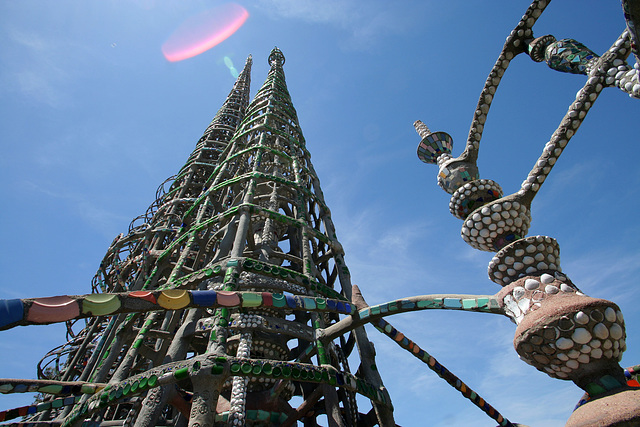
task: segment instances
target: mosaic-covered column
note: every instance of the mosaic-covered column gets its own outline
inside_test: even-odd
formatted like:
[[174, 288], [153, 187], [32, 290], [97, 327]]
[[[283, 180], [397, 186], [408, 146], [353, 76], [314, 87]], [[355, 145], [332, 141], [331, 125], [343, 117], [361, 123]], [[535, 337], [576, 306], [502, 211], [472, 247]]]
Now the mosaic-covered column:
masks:
[[[629, 54], [638, 50], [633, 44], [635, 23], [631, 11], [637, 11], [637, 2], [623, 2], [628, 28], [603, 55], [599, 56], [582, 44], [572, 39], [557, 40], [552, 36], [534, 37], [532, 27], [548, 3], [544, 0], [533, 2], [520, 22], [508, 37], [498, 60], [487, 80], [475, 113], [468, 142], [463, 153], [456, 159], [451, 158], [452, 141], [450, 136], [442, 132], [432, 133], [420, 120], [414, 124], [422, 140], [418, 147], [418, 156], [423, 162], [439, 164], [438, 184], [452, 196], [449, 205], [451, 213], [464, 221], [461, 233], [463, 240], [476, 249], [496, 253], [489, 265], [489, 278], [504, 288], [495, 296], [502, 309], [517, 325], [513, 346], [522, 360], [554, 378], [571, 381], [587, 392], [588, 397], [574, 412], [567, 425], [635, 425], [640, 422], [640, 389], [635, 382], [629, 383], [619, 362], [626, 347], [626, 336], [623, 316], [618, 306], [612, 302], [584, 295], [561, 270], [559, 244], [549, 236], [526, 236], [531, 222], [531, 204], [554, 165], [603, 89], [608, 86], [615, 86], [638, 98], [637, 71], [625, 62]], [[480, 141], [491, 103], [501, 78], [513, 57], [524, 52], [537, 62], [546, 62], [550, 68], [567, 73], [588, 75], [588, 80], [578, 94], [518, 191], [503, 197], [501, 187], [492, 181], [480, 179], [476, 165]]]

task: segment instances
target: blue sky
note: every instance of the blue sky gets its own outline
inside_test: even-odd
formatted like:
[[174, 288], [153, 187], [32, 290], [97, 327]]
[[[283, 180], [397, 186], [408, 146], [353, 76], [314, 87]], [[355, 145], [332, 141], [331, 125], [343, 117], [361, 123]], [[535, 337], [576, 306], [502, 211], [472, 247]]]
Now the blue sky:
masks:
[[[454, 157], [461, 152], [482, 86], [506, 38], [529, 5], [523, 1], [368, 1], [366, 6], [354, 0], [273, 0], [237, 1], [251, 14], [243, 27], [223, 43], [196, 57], [172, 64], [162, 56], [161, 45], [184, 19], [222, 3], [215, 1], [164, 2], [152, 0], [87, 2], [0, 2], [0, 165], [2, 210], [0, 299], [88, 293], [92, 276], [112, 239], [153, 201], [157, 186], [181, 167], [235, 81], [223, 59], [227, 56], [239, 70], [249, 54], [253, 54], [252, 96], [266, 78], [268, 52], [276, 45], [285, 53], [287, 83], [352, 275], [371, 305], [410, 295], [438, 293], [494, 294], [500, 287], [487, 279], [486, 268], [493, 254], [473, 250], [459, 236], [462, 223], [447, 212], [449, 196], [436, 186], [436, 168], [421, 163], [415, 154], [419, 139], [411, 124], [418, 119], [454, 137]], [[640, 232], [635, 214], [640, 205], [640, 174], [637, 167], [640, 102], [611, 87], [602, 93], [533, 202], [530, 235], [543, 234], [556, 238], [560, 244], [563, 270], [588, 295], [609, 299], [619, 304], [627, 321], [627, 347], [622, 366], [640, 364], [640, 313], [633, 299], [640, 267]], [[391, 317], [389, 321], [444, 364], [512, 421], [534, 426], [562, 426], [583, 392], [571, 383], [552, 379], [519, 360], [511, 344], [516, 327], [505, 318], [478, 313], [422, 312]], [[586, 78], [561, 74], [520, 55], [506, 72], [487, 120], [478, 163], [482, 177], [497, 181], [508, 195], [518, 189]], [[393, 399], [398, 425], [491, 426], [496, 424], [403, 350], [371, 328], [369, 334], [377, 349], [379, 369]], [[619, 2], [555, 0], [534, 27], [534, 34], [577, 39], [599, 54], [605, 51], [625, 27]], [[35, 378], [35, 362], [48, 350], [64, 342], [63, 327], [39, 326], [4, 331], [0, 343], [0, 377]], [[0, 409], [29, 404], [30, 396], [0, 396]]]

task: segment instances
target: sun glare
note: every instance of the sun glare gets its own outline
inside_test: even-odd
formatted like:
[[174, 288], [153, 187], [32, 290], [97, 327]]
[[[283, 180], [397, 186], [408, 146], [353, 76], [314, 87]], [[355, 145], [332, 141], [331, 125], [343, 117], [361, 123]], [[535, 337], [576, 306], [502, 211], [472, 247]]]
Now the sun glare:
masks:
[[236, 3], [228, 3], [213, 8], [199, 14], [186, 19], [169, 37], [162, 46], [162, 51], [166, 59], [171, 62], [176, 62], [196, 56], [212, 48], [225, 40], [236, 32], [245, 22], [249, 16], [246, 9]]

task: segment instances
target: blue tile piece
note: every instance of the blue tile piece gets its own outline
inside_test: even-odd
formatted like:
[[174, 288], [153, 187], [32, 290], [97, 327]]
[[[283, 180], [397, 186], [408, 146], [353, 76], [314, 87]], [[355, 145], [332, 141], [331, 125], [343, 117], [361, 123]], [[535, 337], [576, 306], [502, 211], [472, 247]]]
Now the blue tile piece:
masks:
[[462, 304], [460, 299], [454, 298], [445, 298], [444, 301], [444, 307], [447, 308], [462, 308]]
[[8, 300], [0, 300], [0, 327], [8, 325], [19, 321], [23, 319], [24, 315], [24, 310], [22, 300], [18, 299], [12, 299]]
[[294, 309], [298, 307], [298, 305], [296, 299], [292, 296], [286, 295], [288, 296], [285, 296], [288, 307]]
[[206, 291], [196, 291], [192, 292], [193, 302], [197, 305], [201, 307], [210, 307], [215, 305], [217, 297], [216, 292], [211, 290]]
[[403, 300], [401, 301], [402, 309], [411, 309], [415, 307], [415, 304], [411, 301], [407, 300]]

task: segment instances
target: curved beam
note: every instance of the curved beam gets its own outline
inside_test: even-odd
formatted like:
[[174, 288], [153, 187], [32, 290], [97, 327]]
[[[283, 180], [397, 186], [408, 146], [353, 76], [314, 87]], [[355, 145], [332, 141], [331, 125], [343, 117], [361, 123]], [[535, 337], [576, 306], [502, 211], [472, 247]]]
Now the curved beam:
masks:
[[580, 89], [561, 122], [544, 148], [543, 152], [532, 168], [517, 194], [529, 206], [559, 157], [586, 117], [588, 112], [604, 88], [608, 86], [607, 81], [609, 69], [617, 67], [613, 64], [622, 64], [629, 54], [630, 45], [628, 32], [626, 29], [612, 45], [594, 64], [588, 74], [588, 79], [584, 86]]
[[127, 313], [140, 313], [158, 311], [170, 311], [188, 308], [221, 308], [264, 307], [287, 310], [299, 310], [315, 312], [329, 312], [348, 315], [354, 311], [352, 305], [344, 301], [330, 298], [289, 295], [265, 292], [221, 291], [201, 291], [177, 289], [171, 289], [162, 291], [138, 291], [119, 293], [110, 293], [23, 299], [0, 300], [0, 330], [7, 330], [17, 326], [58, 323], [70, 320]]
[[365, 308], [331, 325], [323, 330], [319, 330], [323, 343], [334, 339], [350, 330], [368, 323], [372, 323], [386, 316], [402, 313], [426, 310], [441, 309], [447, 310], [468, 311], [506, 315], [497, 298], [493, 295], [442, 294], [409, 297]]
[[499, 56], [487, 78], [478, 102], [471, 125], [465, 149], [458, 159], [471, 162], [475, 164], [478, 157], [479, 147], [483, 132], [485, 122], [495, 94], [504, 73], [515, 56], [525, 52], [527, 48], [525, 41], [533, 37], [532, 28], [551, 0], [535, 0], [531, 4], [517, 25], [507, 38]]

